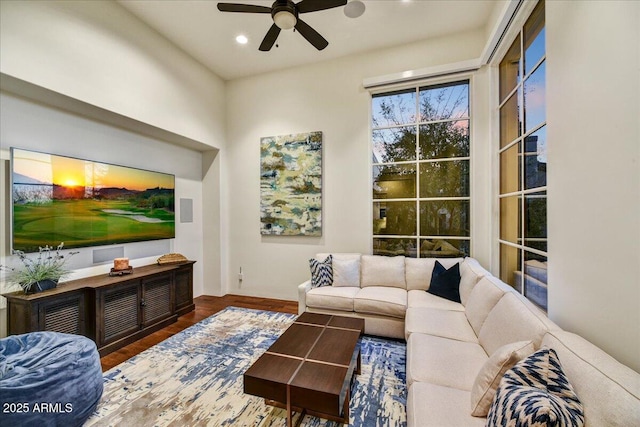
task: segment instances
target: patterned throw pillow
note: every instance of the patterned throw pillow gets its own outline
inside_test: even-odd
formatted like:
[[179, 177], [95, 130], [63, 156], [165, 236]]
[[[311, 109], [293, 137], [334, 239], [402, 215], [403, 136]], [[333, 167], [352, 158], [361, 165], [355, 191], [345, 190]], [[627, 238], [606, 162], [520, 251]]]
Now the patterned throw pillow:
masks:
[[319, 261], [313, 258], [309, 260], [311, 273], [311, 284], [312, 288], [320, 287], [325, 286], [331, 286], [333, 282], [332, 255], [330, 255], [323, 261]]
[[582, 405], [569, 382], [560, 364], [557, 354], [553, 349], [543, 348], [516, 364], [511, 370], [506, 372], [500, 383], [487, 418], [487, 426], [518, 426], [541, 427], [545, 426], [580, 427], [584, 425], [584, 411]]

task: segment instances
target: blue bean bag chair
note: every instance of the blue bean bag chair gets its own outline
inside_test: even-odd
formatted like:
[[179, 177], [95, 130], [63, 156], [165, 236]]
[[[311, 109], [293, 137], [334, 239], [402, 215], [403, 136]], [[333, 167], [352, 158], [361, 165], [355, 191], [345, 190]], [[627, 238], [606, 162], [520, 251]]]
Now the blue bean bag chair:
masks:
[[34, 332], [0, 339], [0, 425], [5, 426], [81, 426], [96, 408], [103, 391], [103, 380], [99, 354], [93, 341], [83, 336], [51, 332]]

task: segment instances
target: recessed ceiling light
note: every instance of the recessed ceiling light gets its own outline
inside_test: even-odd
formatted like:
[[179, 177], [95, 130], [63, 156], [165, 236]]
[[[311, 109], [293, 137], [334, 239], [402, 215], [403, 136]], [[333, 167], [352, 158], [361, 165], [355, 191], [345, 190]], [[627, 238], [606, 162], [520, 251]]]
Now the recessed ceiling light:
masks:
[[243, 45], [248, 43], [248, 38], [244, 35], [238, 35], [236, 38], [236, 42]]

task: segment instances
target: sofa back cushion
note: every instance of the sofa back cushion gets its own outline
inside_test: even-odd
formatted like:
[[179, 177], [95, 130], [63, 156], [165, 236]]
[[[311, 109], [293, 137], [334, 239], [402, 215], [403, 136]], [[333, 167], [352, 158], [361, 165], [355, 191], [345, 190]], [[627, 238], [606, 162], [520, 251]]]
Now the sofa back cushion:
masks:
[[579, 336], [559, 329], [546, 333], [541, 344], [555, 350], [569, 381], [573, 387], [584, 407], [586, 426], [626, 426], [637, 425], [640, 418], [640, 374], [620, 363], [596, 346]]
[[542, 312], [534, 313], [535, 307], [527, 303], [514, 292], [506, 292], [489, 313], [486, 318], [480, 330], [479, 339], [480, 344], [488, 354], [492, 354], [499, 348], [511, 342], [532, 340], [535, 348], [539, 348], [543, 335], [549, 330], [551, 323]]
[[317, 260], [323, 260], [330, 255], [332, 255], [333, 285], [335, 287], [360, 287], [361, 263], [361, 254], [357, 253], [337, 253], [333, 254], [325, 253], [320, 253], [315, 255]]
[[466, 257], [460, 265], [460, 271], [461, 277], [459, 289], [461, 302], [465, 306], [474, 286], [478, 283], [480, 279], [490, 273], [482, 267], [474, 258]]
[[406, 289], [405, 272], [405, 256], [400, 256], [390, 257], [375, 255], [363, 255], [361, 259], [361, 272], [362, 276], [361, 283], [361, 287], [378, 286], [392, 287]]
[[488, 315], [505, 293], [508, 292], [507, 287], [498, 279], [492, 276], [485, 276], [474, 286], [467, 300], [465, 311], [468, 320], [475, 332], [478, 337], [482, 327]]
[[430, 286], [432, 274], [435, 264], [436, 259], [446, 268], [448, 269], [457, 263], [463, 261], [463, 258], [423, 258], [418, 259], [414, 258], [405, 258], [405, 264], [406, 286], [407, 290], [421, 290], [426, 291]]

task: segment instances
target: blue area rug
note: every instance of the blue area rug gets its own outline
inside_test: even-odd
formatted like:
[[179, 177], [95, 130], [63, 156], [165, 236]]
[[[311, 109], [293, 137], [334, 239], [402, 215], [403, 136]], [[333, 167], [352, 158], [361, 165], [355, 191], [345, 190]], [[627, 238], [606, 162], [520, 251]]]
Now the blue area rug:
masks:
[[[286, 425], [286, 411], [265, 404], [263, 399], [243, 393], [243, 373], [280, 335], [294, 321], [296, 315], [229, 307], [168, 339], [104, 373], [104, 394], [96, 411], [85, 426], [248, 426], [273, 427]], [[406, 387], [405, 366], [406, 345], [401, 342], [366, 336], [361, 341], [362, 373], [357, 377], [350, 403], [350, 426], [406, 426]], [[308, 427], [337, 426], [337, 423], [306, 415], [300, 425]]]

